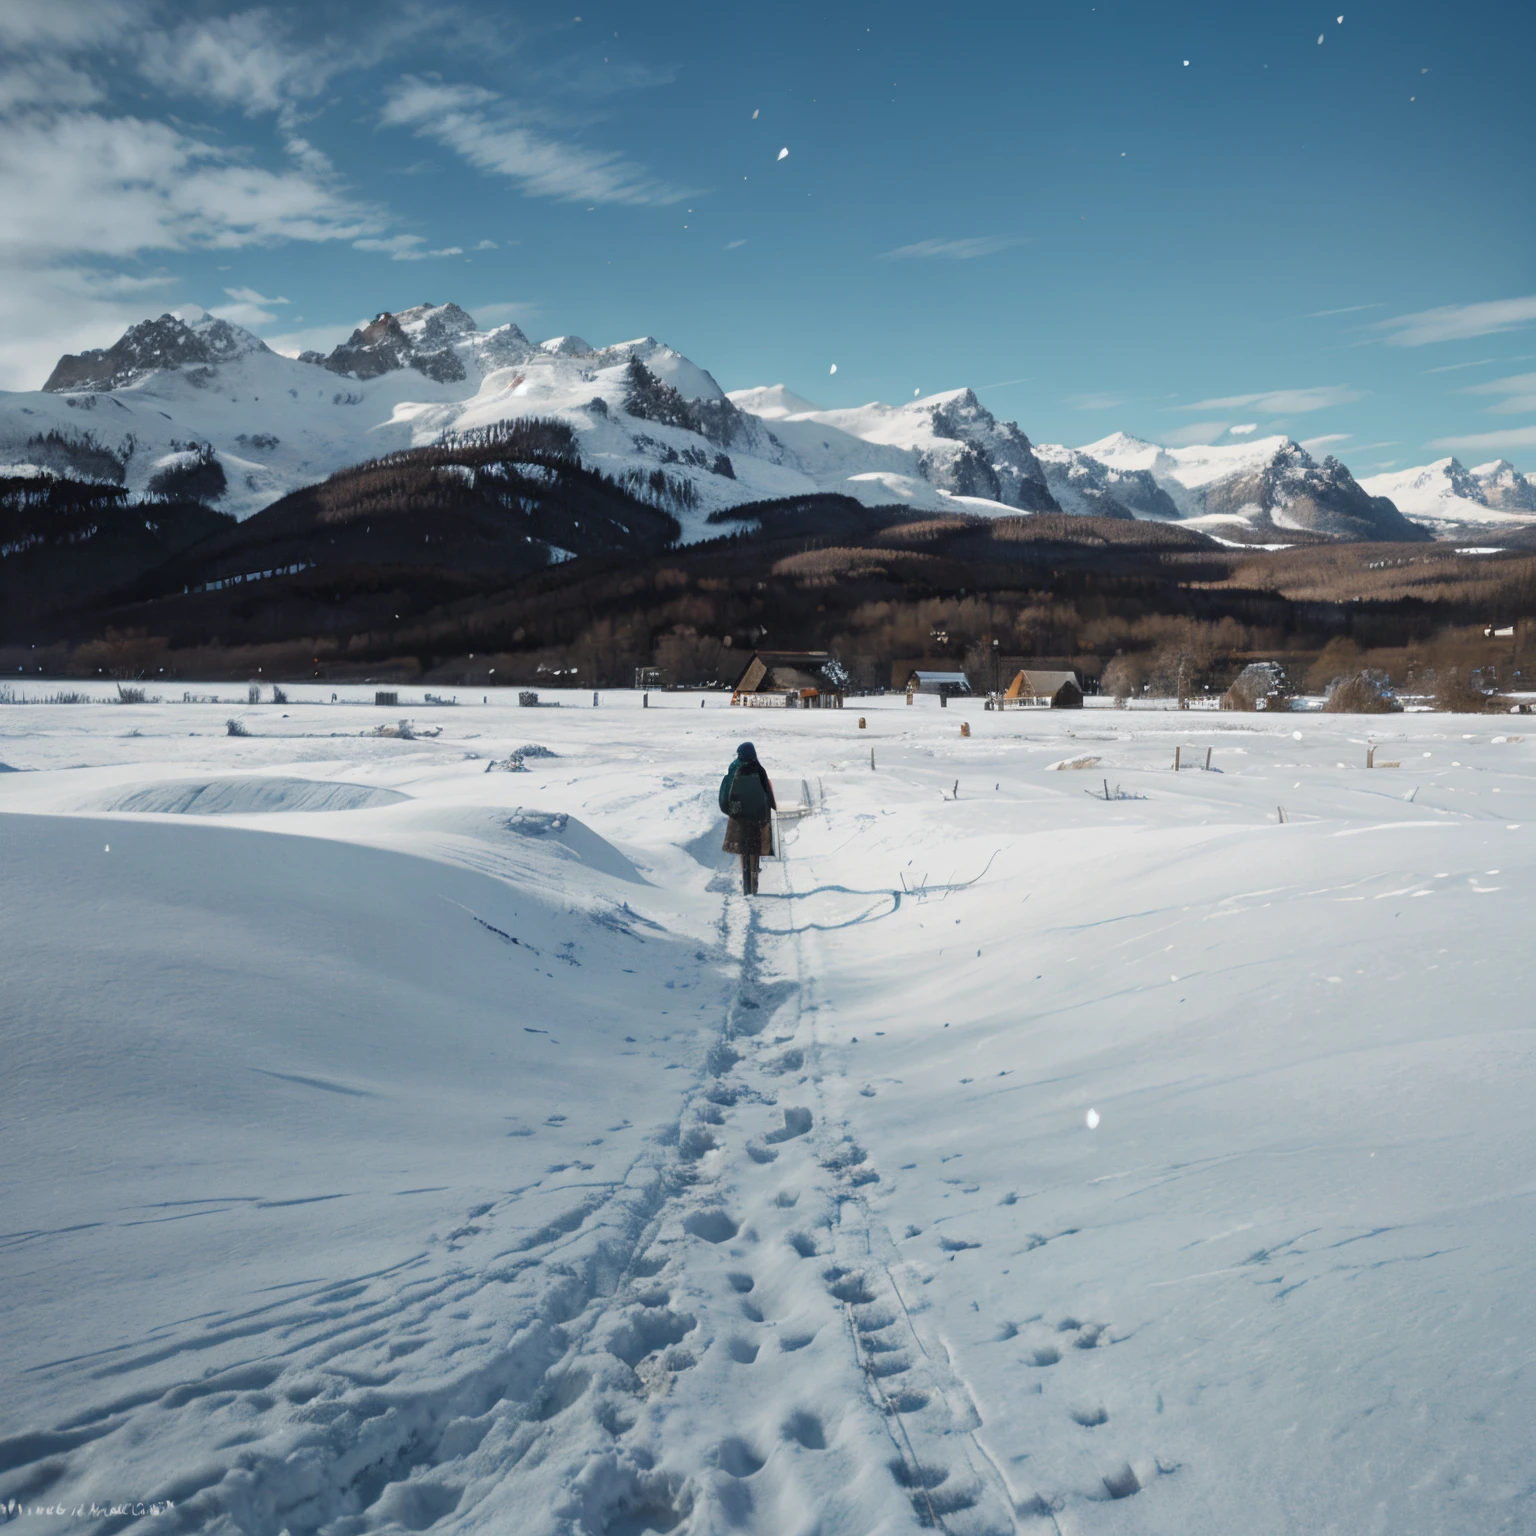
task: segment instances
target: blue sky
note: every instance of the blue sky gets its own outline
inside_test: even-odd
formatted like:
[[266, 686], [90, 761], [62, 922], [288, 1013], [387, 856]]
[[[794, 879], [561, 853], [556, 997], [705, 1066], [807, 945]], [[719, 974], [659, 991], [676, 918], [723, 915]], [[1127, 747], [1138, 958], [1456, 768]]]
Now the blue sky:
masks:
[[1083, 443], [1117, 429], [1172, 443], [1280, 431], [1338, 453], [1360, 474], [1444, 455], [1536, 467], [1536, 8], [1527, 3], [1135, 4], [689, 4], [204, 6], [139, 0], [7, 0], [0, 12], [0, 387], [36, 387], [60, 351], [110, 343], [128, 320], [193, 302], [227, 313], [278, 345], [328, 345], [378, 310], [454, 298], [486, 324], [514, 318], [535, 338], [575, 331], [596, 344], [654, 333], [710, 369], [726, 388], [778, 382], [829, 406], [968, 385], [1037, 440]]

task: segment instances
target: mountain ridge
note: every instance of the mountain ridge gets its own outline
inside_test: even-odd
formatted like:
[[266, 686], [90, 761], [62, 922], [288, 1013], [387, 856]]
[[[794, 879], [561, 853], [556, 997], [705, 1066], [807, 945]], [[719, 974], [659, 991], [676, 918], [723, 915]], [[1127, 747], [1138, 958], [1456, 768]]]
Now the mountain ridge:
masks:
[[[726, 393], [709, 372], [650, 335], [601, 348], [570, 334], [536, 342], [511, 322], [483, 331], [470, 312], [451, 302], [380, 312], [327, 354], [281, 355], [240, 327], [193, 307], [131, 325], [113, 346], [62, 357], [39, 393], [0, 395], [0, 468], [110, 479], [141, 495], [172, 487], [243, 518], [352, 465], [524, 417], [557, 417], [573, 430], [579, 460], [680, 521], [683, 542], [709, 537], [708, 519], [732, 506], [816, 494], [850, 495], [865, 504], [998, 515], [1045, 512], [1187, 523], [1226, 542], [1263, 543], [1299, 538], [1417, 540], [1476, 519], [1446, 517], [1444, 497], [1409, 487], [1425, 508], [1406, 517], [1378, 476], [1362, 483], [1333, 455], [1319, 462], [1289, 437], [1173, 449], [1117, 432], [1080, 448], [1033, 443], [1016, 422], [998, 420], [967, 387], [899, 403], [824, 409], [777, 384]], [[1499, 461], [1456, 483], [1474, 486], [1487, 522], [1536, 522], [1536, 480]]]

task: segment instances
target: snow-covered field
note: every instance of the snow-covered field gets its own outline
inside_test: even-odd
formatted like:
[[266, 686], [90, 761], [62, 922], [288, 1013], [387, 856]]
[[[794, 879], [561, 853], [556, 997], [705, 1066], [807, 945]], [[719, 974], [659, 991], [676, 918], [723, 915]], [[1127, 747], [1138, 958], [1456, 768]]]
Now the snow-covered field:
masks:
[[[870, 1533], [1486, 1533], [1536, 1530], [1530, 1427], [1536, 1408], [1536, 1062], [1530, 940], [1536, 863], [1536, 740], [1515, 717], [1004, 713], [888, 697], [829, 713], [731, 710], [719, 696], [581, 694], [538, 712], [496, 702], [385, 711], [296, 686], [291, 705], [248, 708], [226, 684], [223, 702], [0, 706], [0, 1013], [5, 1069], [0, 1488], [30, 1531], [631, 1533], [866, 1536]], [[739, 739], [753, 738], [785, 801], [804, 802], [752, 904], [735, 892], [713, 793]], [[403, 715], [442, 734], [413, 740], [361, 734]], [[526, 773], [485, 772], [529, 742]]]

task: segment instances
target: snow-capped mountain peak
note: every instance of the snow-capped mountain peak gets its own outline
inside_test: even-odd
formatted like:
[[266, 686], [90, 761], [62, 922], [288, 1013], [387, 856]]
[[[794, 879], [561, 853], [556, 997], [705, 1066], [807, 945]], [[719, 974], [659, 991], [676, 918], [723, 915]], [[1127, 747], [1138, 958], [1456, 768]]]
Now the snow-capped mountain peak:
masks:
[[44, 393], [85, 391], [104, 392], [127, 388], [154, 372], [187, 368], [209, 368], [255, 352], [267, 352], [266, 344], [247, 330], [192, 306], [179, 315], [170, 313], [132, 325], [112, 347], [62, 357], [43, 386]]
[[822, 408], [780, 384], [769, 386], [761, 386], [730, 392], [729, 399], [740, 409], [770, 422], [798, 416], [816, 414]]
[[1123, 470], [1151, 470], [1166, 450], [1154, 443], [1120, 432], [1115, 432], [1104, 438], [1081, 447], [1078, 451], [1112, 468]]
[[1371, 494], [1390, 497], [1407, 515], [1449, 534], [1469, 526], [1530, 522], [1536, 507], [1536, 476], [1519, 474], [1506, 460], [1498, 460], [1469, 471], [1453, 456], [1426, 465], [1378, 474], [1361, 482]]
[[1501, 459], [1472, 468], [1470, 474], [1480, 488], [1484, 502], [1490, 507], [1508, 511], [1536, 511], [1536, 474], [1521, 474], [1509, 460]]
[[1422, 536], [1392, 505], [1400, 496], [1430, 524], [1536, 521], [1536, 480], [1501, 460], [1469, 472], [1454, 459], [1359, 485], [1336, 458], [1319, 463], [1288, 437], [1169, 448], [1119, 432], [1079, 448], [1034, 445], [1016, 423], [999, 420], [965, 387], [905, 401], [826, 409], [780, 385], [724, 393], [710, 373], [650, 334], [599, 348], [572, 334], [534, 342], [514, 323], [482, 331], [472, 314], [452, 302], [379, 313], [328, 354], [278, 355], [251, 333], [192, 306], [132, 325], [113, 346], [61, 359], [41, 393], [0, 396], [0, 463], [122, 483], [135, 493], [195, 494], [236, 515], [249, 515], [299, 487], [381, 454], [528, 417], [556, 417], [572, 429], [582, 460], [680, 519], [685, 539], [714, 536], [709, 516], [746, 503], [832, 491], [872, 504], [983, 513], [1049, 512], [1190, 521], [1219, 537], [1254, 543], [1291, 537], [1412, 538]]

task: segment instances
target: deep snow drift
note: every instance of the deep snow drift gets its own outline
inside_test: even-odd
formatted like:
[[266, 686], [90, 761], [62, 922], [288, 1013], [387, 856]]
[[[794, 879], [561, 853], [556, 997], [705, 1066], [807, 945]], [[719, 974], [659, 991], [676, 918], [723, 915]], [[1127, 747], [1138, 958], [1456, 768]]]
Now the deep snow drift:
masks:
[[[1518, 719], [1033, 712], [859, 700], [840, 713], [743, 712], [693, 695], [574, 695], [556, 709], [401, 703], [439, 737], [376, 738], [372, 706], [320, 703], [330, 686], [240, 713], [251, 736], [225, 735], [226, 703], [0, 707], [6, 1087], [0, 1491], [40, 1530], [602, 1533], [1137, 1532], [1509, 1533], [1530, 1530], [1536, 1088], [1529, 964], [1536, 760]], [[744, 734], [797, 806], [753, 904], [733, 892], [713, 786]], [[524, 772], [485, 771], [535, 741]], [[158, 1498], [160, 1515], [89, 1513]]]

